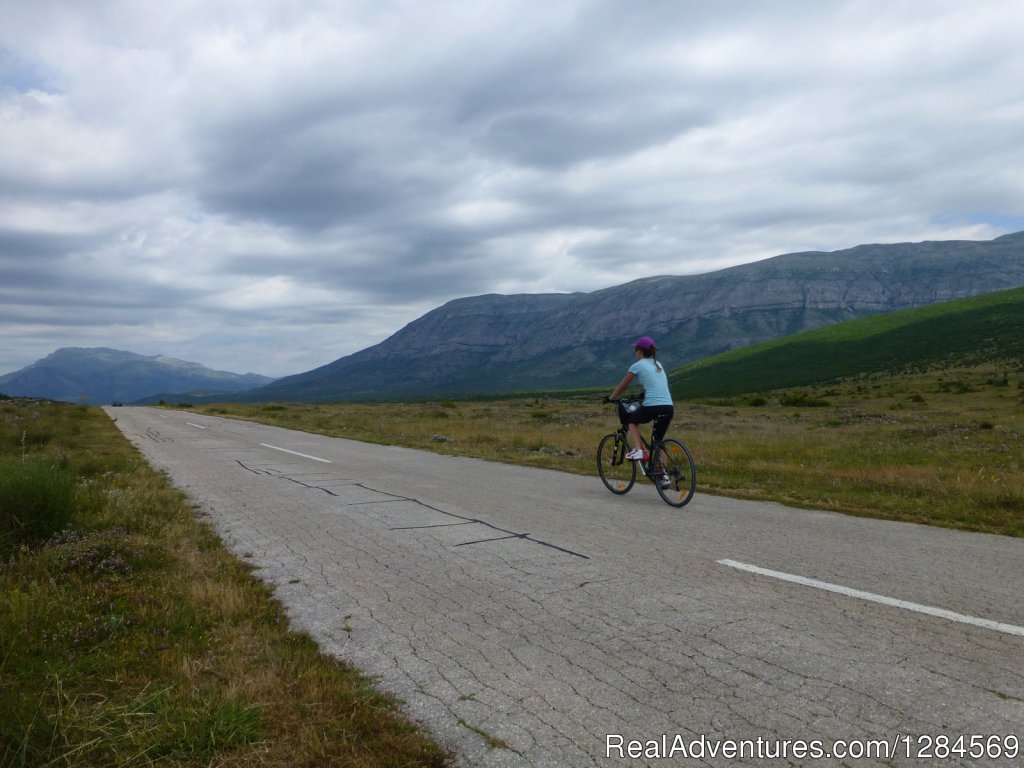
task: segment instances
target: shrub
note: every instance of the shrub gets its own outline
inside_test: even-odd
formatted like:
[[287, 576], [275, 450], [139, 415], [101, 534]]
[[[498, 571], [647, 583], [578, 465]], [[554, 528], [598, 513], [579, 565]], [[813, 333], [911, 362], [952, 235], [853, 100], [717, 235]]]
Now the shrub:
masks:
[[10, 551], [22, 544], [32, 544], [63, 530], [69, 521], [73, 511], [76, 483], [74, 475], [67, 469], [55, 466], [51, 460], [36, 458], [23, 461], [0, 461], [0, 552]]
[[965, 394], [977, 391], [966, 382], [961, 380], [956, 380], [949, 382], [944, 381], [939, 383], [939, 391], [943, 392], [947, 392], [955, 394]]
[[805, 393], [791, 393], [783, 396], [780, 401], [781, 405], [787, 407], [826, 407], [830, 405], [829, 401], [819, 398], [814, 397]]

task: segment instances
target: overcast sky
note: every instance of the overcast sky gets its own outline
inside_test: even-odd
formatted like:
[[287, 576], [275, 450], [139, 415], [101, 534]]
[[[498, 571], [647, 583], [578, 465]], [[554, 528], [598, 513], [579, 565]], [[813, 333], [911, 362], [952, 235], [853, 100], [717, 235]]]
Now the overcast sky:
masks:
[[0, 374], [19, 369], [63, 346], [107, 346], [148, 355], [165, 354], [230, 371], [282, 375], [304, 371], [377, 343], [427, 311], [453, 298], [489, 293], [590, 291], [650, 275], [700, 273], [793, 251], [839, 249], [870, 242], [989, 238], [1024, 228], [1024, 4], [1015, 0], [842, 1], [428, 0], [0, 0]]

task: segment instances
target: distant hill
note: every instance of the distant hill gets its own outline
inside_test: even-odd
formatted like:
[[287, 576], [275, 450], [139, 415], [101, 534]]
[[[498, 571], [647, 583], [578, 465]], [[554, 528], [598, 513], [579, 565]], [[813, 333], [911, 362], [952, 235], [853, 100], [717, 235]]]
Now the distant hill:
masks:
[[198, 364], [161, 356], [148, 357], [128, 352], [105, 348], [62, 348], [23, 369], [0, 377], [0, 392], [9, 396], [36, 397], [61, 401], [106, 404], [118, 401], [133, 402], [155, 393], [168, 392], [204, 391], [212, 396], [216, 393], [232, 393], [270, 383], [274, 379], [251, 373], [243, 375], [210, 369]]
[[860, 246], [830, 253], [815, 252], [790, 254], [703, 275], [651, 277], [591, 293], [524, 295], [489, 295], [455, 300], [424, 315], [379, 344], [317, 368], [229, 398], [250, 401], [334, 401], [505, 393], [593, 386], [616, 382], [630, 361], [629, 344], [644, 333], [657, 339], [660, 357], [673, 367], [737, 348], [852, 319], [1002, 290], [1024, 285], [1024, 232], [985, 241], [952, 241]]
[[1024, 366], [1024, 287], [980, 296], [854, 320], [729, 352], [678, 368], [670, 373], [671, 387], [680, 399], [744, 394], [823, 383], [844, 377], [868, 373], [913, 371], [1005, 360]]

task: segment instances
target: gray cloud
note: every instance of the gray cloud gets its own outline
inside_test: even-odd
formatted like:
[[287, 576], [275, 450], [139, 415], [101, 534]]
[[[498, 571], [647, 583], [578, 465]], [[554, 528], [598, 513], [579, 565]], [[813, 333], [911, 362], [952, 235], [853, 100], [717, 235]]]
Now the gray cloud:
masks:
[[330, 2], [323, 0], [196, 0], [146, 7], [112, 1], [40, 0], [0, 5], [0, 281], [1, 373], [21, 367], [61, 346], [115, 346], [146, 354], [170, 354], [221, 368], [278, 375], [304, 370], [373, 344], [444, 300], [481, 293], [591, 290], [653, 274], [700, 272], [786, 252], [915, 239], [988, 238], [1024, 227], [1022, 50], [1017, 39], [1024, 10], [998, 0], [920, 5], [900, 2], [764, 3], [594, 0], [568, 3]]

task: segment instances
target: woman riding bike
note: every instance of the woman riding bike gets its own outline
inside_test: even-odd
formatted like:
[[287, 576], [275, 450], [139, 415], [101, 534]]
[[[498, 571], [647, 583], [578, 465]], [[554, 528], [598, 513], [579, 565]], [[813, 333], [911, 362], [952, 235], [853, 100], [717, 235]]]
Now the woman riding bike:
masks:
[[666, 371], [656, 358], [656, 345], [650, 336], [641, 336], [633, 345], [637, 361], [631, 366], [623, 379], [611, 394], [605, 398], [606, 402], [617, 399], [627, 390], [634, 380], [638, 380], [644, 391], [644, 398], [641, 406], [627, 416], [631, 450], [625, 459], [647, 461], [644, 451], [639, 425], [654, 422], [652, 440], [658, 443], [662, 440], [674, 415], [674, 406], [668, 384]]

